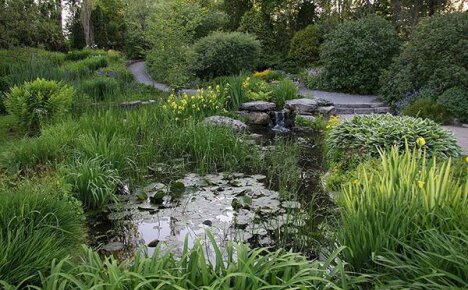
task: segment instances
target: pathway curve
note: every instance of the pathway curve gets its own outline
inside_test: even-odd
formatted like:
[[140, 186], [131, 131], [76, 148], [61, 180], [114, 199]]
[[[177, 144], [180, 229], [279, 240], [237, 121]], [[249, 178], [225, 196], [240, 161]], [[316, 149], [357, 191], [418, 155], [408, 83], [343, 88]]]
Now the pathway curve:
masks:
[[[362, 104], [367, 104], [380, 103], [380, 102], [377, 96], [369, 95], [355, 95], [342, 93], [328, 92], [308, 89], [302, 86], [299, 91], [299, 94], [304, 97], [316, 97], [325, 99], [339, 106], [345, 106], [349, 105], [351, 107]], [[144, 61], [137, 61], [128, 66], [129, 69], [134, 76], [136, 81], [143, 84], [151, 86], [159, 90], [166, 92], [170, 92], [170, 87], [166, 85], [153, 80], [146, 70]], [[447, 130], [452, 131], [462, 149], [464, 155], [468, 155], [468, 127], [446, 126], [442, 126]], [[192, 95], [197, 93], [197, 89], [183, 89], [182, 92]], [[350, 118], [355, 115], [340, 115], [345, 119]]]

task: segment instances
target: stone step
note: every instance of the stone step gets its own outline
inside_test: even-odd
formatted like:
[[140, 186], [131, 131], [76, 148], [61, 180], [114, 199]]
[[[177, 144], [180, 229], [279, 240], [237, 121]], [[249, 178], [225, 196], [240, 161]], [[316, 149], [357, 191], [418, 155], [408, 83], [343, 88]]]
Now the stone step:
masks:
[[381, 102], [374, 102], [372, 103], [360, 103], [342, 104], [336, 103], [335, 106], [337, 108], [342, 108], [346, 109], [355, 108], [370, 108], [385, 107], [385, 104]]
[[390, 107], [379, 107], [371, 108], [373, 107], [355, 108], [350, 108], [336, 107], [336, 114], [342, 115], [343, 114], [370, 114], [374, 113], [379, 114], [390, 113], [391, 110]]

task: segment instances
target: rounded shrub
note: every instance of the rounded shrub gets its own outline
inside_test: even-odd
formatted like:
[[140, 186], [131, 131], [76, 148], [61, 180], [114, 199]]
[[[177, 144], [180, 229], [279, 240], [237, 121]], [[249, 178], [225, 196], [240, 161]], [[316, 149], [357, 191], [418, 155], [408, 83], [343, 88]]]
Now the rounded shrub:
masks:
[[432, 98], [425, 98], [420, 98], [413, 102], [413, 103], [402, 110], [402, 114], [404, 115], [430, 119], [440, 124], [448, 124], [452, 122], [452, 117], [450, 113], [446, 110], [444, 106], [431, 99]]
[[195, 57], [193, 67], [196, 75], [202, 78], [211, 78], [219, 76], [237, 74], [243, 71], [249, 71], [255, 68], [260, 54], [261, 46], [259, 41], [253, 36], [248, 34], [237, 32], [224, 33], [222, 32], [215, 32], [208, 36], [201, 39], [194, 44]]
[[302, 30], [297, 31], [292, 39], [290, 44], [289, 57], [301, 63], [301, 66], [307, 66], [316, 63], [319, 59], [319, 50], [320, 46], [324, 39], [315, 25], [310, 25]]
[[[424, 148], [429, 155], [434, 155], [446, 157], [456, 157], [460, 156], [460, 148], [457, 144], [456, 140], [451, 132], [445, 130], [432, 120], [405, 116], [394, 116], [387, 114], [385, 115], [368, 115], [358, 116], [343, 122], [332, 128], [327, 138], [327, 144], [329, 157], [331, 162], [336, 162], [345, 163], [352, 160], [362, 161], [362, 157], [374, 157], [379, 155], [379, 149], [387, 149], [394, 145], [403, 150], [407, 143], [410, 148], [420, 146]], [[419, 142], [425, 141], [419, 145], [417, 143], [418, 138], [422, 138]]]
[[404, 48], [400, 56], [396, 58], [389, 69], [382, 78], [382, 86], [380, 93], [385, 101], [394, 104], [408, 95], [424, 91], [429, 91], [431, 95], [438, 96], [451, 87], [468, 88], [468, 59], [466, 55], [468, 48], [468, 42], [466, 38], [468, 34], [468, 13], [451, 13], [432, 17], [422, 20], [417, 26], [408, 43]]
[[42, 123], [52, 121], [66, 114], [71, 109], [72, 103], [76, 93], [73, 87], [59, 82], [40, 79], [31, 82], [27, 82], [20, 86], [14, 86], [6, 96], [5, 105], [8, 112], [16, 117], [20, 123], [22, 127], [31, 131], [38, 130]]
[[347, 21], [337, 26], [335, 30], [327, 35], [326, 39], [321, 48], [320, 53], [321, 62], [323, 63], [323, 71], [321, 75], [324, 88], [330, 90], [364, 94], [375, 93], [379, 88], [379, 78], [383, 70], [389, 66], [393, 57], [398, 53], [399, 47], [399, 40], [395, 31], [389, 22], [382, 18], [377, 16], [372, 16], [363, 19], [352, 21]]
[[85, 233], [82, 213], [76, 205], [47, 192], [35, 192], [21, 189], [14, 192], [0, 192], [0, 248], [0, 279], [17, 286], [22, 282], [31, 282], [40, 280], [37, 273], [49, 270], [52, 259], [62, 259], [78, 250], [84, 241]]
[[452, 88], [447, 90], [438, 98], [438, 102], [450, 112], [454, 117], [458, 119], [462, 122], [468, 122], [468, 90], [457, 87]]

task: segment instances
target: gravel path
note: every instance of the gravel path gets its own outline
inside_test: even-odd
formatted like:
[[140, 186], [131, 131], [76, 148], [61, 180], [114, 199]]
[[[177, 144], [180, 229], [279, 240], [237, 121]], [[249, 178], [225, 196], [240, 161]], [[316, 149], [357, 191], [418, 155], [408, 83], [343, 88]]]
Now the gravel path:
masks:
[[377, 96], [369, 95], [355, 95], [343, 93], [329, 92], [322, 91], [316, 90], [311, 90], [303, 86], [301, 86], [299, 90], [299, 95], [306, 97], [315, 97], [324, 99], [329, 101], [335, 104], [362, 104], [375, 103], [380, 102]]
[[[128, 67], [128, 68], [134, 76], [136, 81], [143, 84], [147, 85], [152, 86], [155, 88], [164, 92], [168, 92], [171, 90], [169, 86], [165, 84], [154, 81], [148, 73], [147, 73], [144, 61], [140, 61], [132, 63]], [[198, 90], [194, 89], [182, 89], [181, 91], [182, 93], [186, 93], [190, 95], [196, 95]]]

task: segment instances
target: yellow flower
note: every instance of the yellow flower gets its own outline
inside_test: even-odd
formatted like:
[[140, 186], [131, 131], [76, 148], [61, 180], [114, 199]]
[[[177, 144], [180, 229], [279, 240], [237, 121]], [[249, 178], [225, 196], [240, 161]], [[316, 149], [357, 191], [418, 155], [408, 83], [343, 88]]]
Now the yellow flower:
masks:
[[418, 137], [420, 138], [417, 138], [416, 142], [419, 147], [421, 147], [425, 145], [426, 144], [426, 140], [422, 137]]
[[465, 162], [468, 163], [468, 156], [465, 157]]
[[356, 178], [354, 181], [353, 179], [353, 184], [358, 184], [359, 182], [358, 178], [357, 180]]
[[417, 184], [418, 182], [418, 187], [421, 189], [424, 187], [425, 183], [424, 181], [418, 180]]

